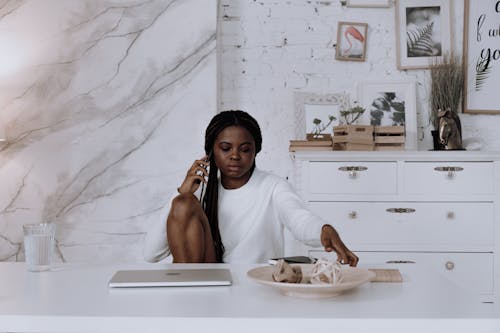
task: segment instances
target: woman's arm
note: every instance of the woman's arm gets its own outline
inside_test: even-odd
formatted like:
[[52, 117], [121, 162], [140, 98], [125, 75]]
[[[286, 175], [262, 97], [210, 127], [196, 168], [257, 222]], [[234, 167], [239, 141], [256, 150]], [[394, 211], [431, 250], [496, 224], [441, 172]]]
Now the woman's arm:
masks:
[[336, 251], [339, 262], [348, 264], [352, 266], [356, 266], [359, 258], [347, 248], [341, 239], [334, 227], [320, 217], [312, 213], [305, 205], [302, 199], [296, 193], [290, 185], [284, 181], [277, 184], [273, 193], [273, 200], [276, 206], [280, 222], [291, 231], [294, 237], [298, 240], [310, 246], [324, 246], [326, 252]]
[[149, 262], [158, 262], [171, 254], [168, 244], [167, 237], [167, 218], [170, 211], [172, 200], [180, 193], [195, 193], [199, 189], [201, 182], [206, 183], [206, 177], [208, 176], [207, 169], [209, 163], [206, 155], [200, 159], [195, 160], [188, 170], [186, 174], [185, 178], [175, 194], [173, 194], [163, 209], [159, 219], [158, 219], [148, 227], [144, 241], [143, 254], [144, 259]]

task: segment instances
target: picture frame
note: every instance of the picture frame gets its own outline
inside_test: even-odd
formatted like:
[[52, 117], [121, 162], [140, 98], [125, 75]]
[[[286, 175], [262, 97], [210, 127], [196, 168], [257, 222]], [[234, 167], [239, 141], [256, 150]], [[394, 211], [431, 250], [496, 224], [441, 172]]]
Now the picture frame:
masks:
[[490, 96], [497, 96], [500, 83], [500, 39], [498, 35], [494, 36], [490, 36], [490, 32], [499, 29], [498, 22], [500, 7], [498, 0], [490, 0], [474, 1], [473, 7], [470, 0], [465, 0], [464, 5], [464, 33], [463, 54], [464, 66], [463, 113], [470, 113], [500, 114], [500, 100]]
[[415, 81], [362, 81], [358, 86], [358, 103], [366, 109], [360, 122], [368, 125], [391, 126], [404, 125], [405, 129], [405, 150], [417, 150], [417, 128], [416, 105], [416, 85]]
[[391, 0], [346, 0], [346, 7], [361, 8], [386, 8], [390, 7], [391, 3]]
[[[294, 92], [296, 126], [295, 127], [295, 138], [305, 140], [317, 131], [315, 125], [327, 126], [319, 131], [320, 134], [333, 134], [333, 126], [339, 125], [340, 117], [340, 111], [348, 108], [349, 104], [349, 95], [346, 93], [323, 93], [301, 92]], [[329, 116], [334, 116], [336, 119], [330, 122]], [[319, 119], [320, 122], [314, 122], [314, 119]]]
[[452, 42], [451, 38], [450, 5], [450, 0], [396, 0], [395, 5], [397, 66], [399, 70], [408, 69], [421, 69], [428, 68], [434, 63], [441, 61], [444, 54], [451, 53], [451, 46]]
[[343, 61], [365, 61], [366, 53], [367, 38], [368, 24], [356, 22], [347, 22], [339, 21], [337, 29], [337, 38], [335, 59]]

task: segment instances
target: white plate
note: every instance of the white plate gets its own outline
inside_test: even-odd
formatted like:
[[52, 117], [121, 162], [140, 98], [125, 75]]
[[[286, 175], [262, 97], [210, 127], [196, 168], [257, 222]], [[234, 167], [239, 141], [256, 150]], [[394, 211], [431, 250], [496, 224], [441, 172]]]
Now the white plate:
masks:
[[[361, 285], [371, 280], [375, 277], [375, 273], [365, 269], [354, 267], [342, 267], [343, 279], [340, 283], [335, 285], [325, 284], [318, 285], [314, 284], [291, 283], [275, 282], [272, 278], [272, 273], [276, 267], [274, 266], [265, 266], [252, 269], [247, 272], [247, 276], [259, 283], [276, 288], [285, 295], [306, 298], [318, 298], [331, 297]], [[301, 264], [302, 271], [304, 275], [308, 275], [314, 265], [310, 264]]]

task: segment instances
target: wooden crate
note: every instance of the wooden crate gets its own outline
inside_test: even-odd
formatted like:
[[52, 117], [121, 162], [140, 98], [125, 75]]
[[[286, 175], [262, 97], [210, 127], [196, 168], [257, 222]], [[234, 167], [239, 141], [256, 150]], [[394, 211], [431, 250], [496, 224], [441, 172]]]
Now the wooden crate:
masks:
[[374, 126], [374, 150], [378, 151], [397, 150], [405, 150], [405, 130], [404, 126]]
[[333, 150], [346, 150], [369, 151], [374, 149], [373, 132], [373, 126], [365, 125], [344, 125], [340, 126], [334, 126], [334, 134], [332, 138], [333, 146]]
[[330, 137], [330, 141], [318, 140], [290, 140], [289, 150], [290, 152], [301, 151], [319, 151], [330, 150], [330, 152], [333, 148], [333, 145]]

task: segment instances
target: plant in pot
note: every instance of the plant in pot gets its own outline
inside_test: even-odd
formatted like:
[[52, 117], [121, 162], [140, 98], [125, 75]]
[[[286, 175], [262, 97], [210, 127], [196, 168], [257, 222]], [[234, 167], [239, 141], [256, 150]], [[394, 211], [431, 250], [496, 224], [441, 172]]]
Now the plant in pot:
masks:
[[450, 54], [445, 54], [441, 60], [431, 65], [430, 69], [431, 83], [430, 100], [431, 104], [430, 115], [431, 121], [434, 128], [432, 132], [435, 150], [463, 150], [462, 143], [462, 134], [460, 118], [458, 116], [459, 109], [463, 98], [464, 70], [461, 56]]
[[340, 120], [342, 124], [351, 125], [355, 123], [362, 115], [365, 111], [365, 108], [361, 107], [356, 100], [355, 102], [354, 100], [354, 106], [346, 110], [341, 110], [340, 113], [339, 111], [341, 120]]

